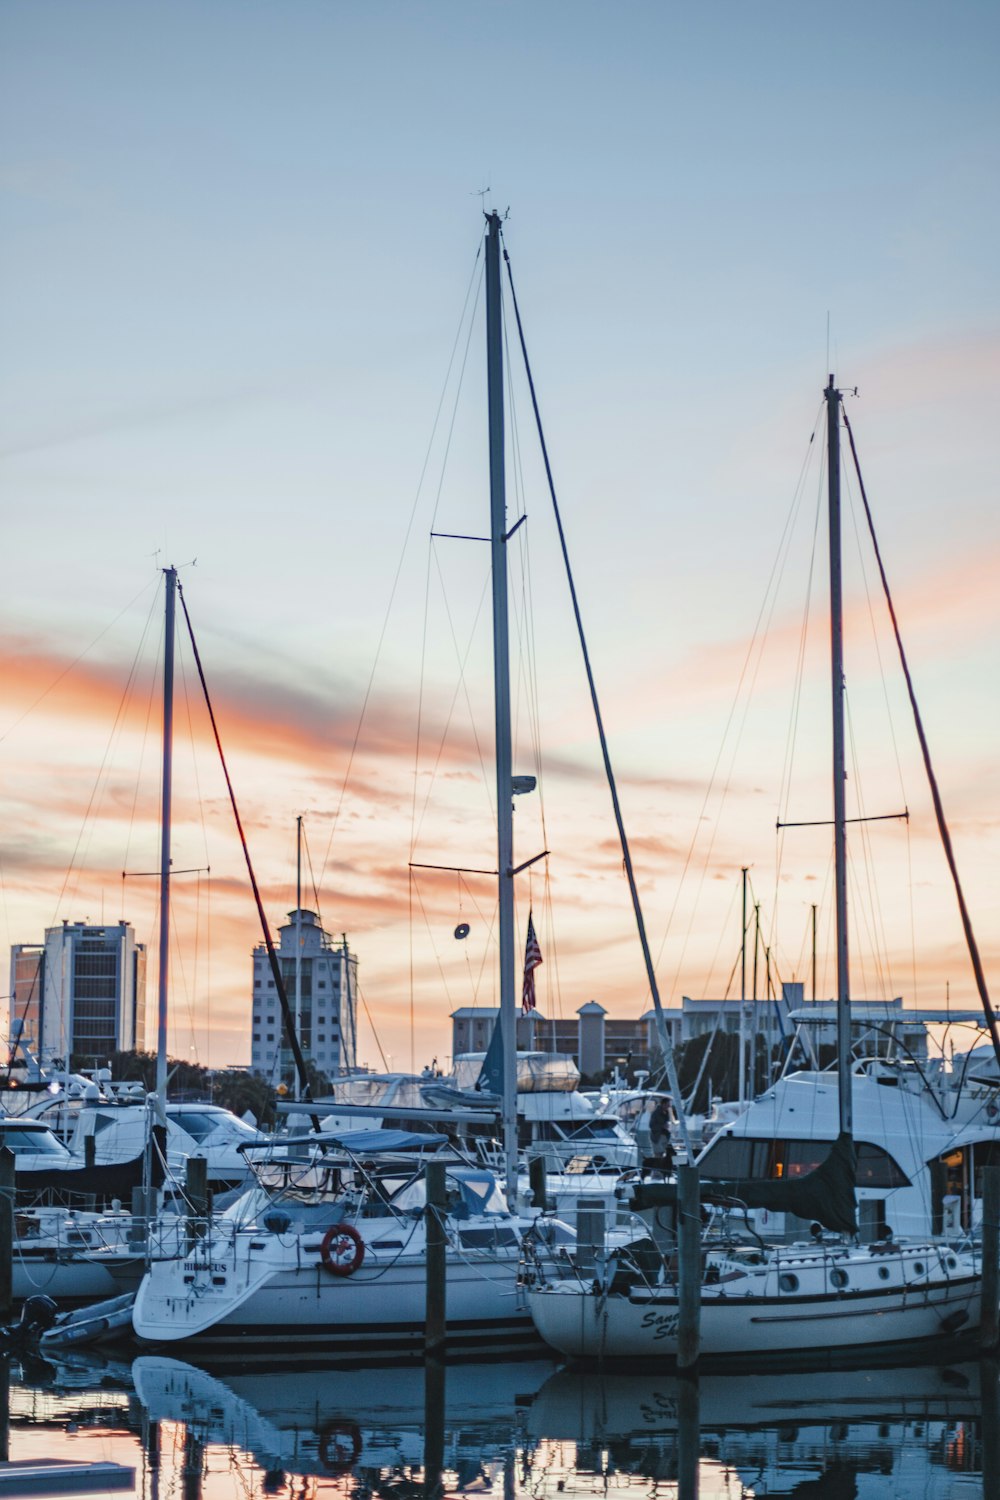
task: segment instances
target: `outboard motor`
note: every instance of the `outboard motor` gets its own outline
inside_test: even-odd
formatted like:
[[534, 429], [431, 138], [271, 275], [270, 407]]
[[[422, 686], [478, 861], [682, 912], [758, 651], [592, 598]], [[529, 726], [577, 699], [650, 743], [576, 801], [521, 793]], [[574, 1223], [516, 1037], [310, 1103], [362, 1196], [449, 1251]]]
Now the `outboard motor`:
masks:
[[59, 1310], [55, 1301], [47, 1295], [37, 1294], [26, 1299], [22, 1307], [20, 1320], [18, 1327], [22, 1338], [26, 1341], [38, 1336], [53, 1326], [57, 1318]]
[[48, 1295], [39, 1294], [27, 1298], [23, 1304], [19, 1321], [0, 1328], [0, 1352], [15, 1351], [19, 1352], [30, 1349], [40, 1335], [55, 1324], [59, 1311], [56, 1303]]

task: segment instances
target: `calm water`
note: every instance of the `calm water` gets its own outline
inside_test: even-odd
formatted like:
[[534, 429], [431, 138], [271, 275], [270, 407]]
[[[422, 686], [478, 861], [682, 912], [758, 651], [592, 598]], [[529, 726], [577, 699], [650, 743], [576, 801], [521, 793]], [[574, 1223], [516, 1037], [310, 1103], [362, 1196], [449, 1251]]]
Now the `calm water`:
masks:
[[705, 1377], [694, 1386], [663, 1376], [580, 1373], [545, 1362], [450, 1366], [435, 1382], [418, 1369], [330, 1370], [218, 1376], [177, 1360], [153, 1355], [117, 1361], [77, 1355], [64, 1362], [9, 1367], [9, 1459], [114, 1460], [136, 1470], [133, 1488], [87, 1492], [182, 1500], [245, 1500], [249, 1497], [342, 1495], [347, 1500], [413, 1500], [427, 1493], [559, 1496], [579, 1494], [663, 1497], [784, 1497], [788, 1500], [940, 1500], [999, 1495], [997, 1366], [976, 1364], [841, 1373]]

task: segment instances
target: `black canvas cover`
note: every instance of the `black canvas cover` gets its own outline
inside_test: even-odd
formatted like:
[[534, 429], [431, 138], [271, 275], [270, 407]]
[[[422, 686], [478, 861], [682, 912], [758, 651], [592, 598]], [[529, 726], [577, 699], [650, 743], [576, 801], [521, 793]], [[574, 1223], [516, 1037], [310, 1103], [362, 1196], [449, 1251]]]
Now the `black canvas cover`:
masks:
[[[857, 1231], [855, 1208], [856, 1151], [852, 1135], [843, 1131], [833, 1144], [828, 1155], [818, 1167], [801, 1177], [773, 1180], [701, 1181], [701, 1196], [705, 1201], [735, 1200], [751, 1208], [765, 1208], [780, 1212], [791, 1212], [804, 1219], [816, 1221], [831, 1231], [853, 1234]], [[637, 1185], [633, 1192], [632, 1207], [637, 1210], [676, 1203], [676, 1184], [664, 1182], [645, 1182]]]

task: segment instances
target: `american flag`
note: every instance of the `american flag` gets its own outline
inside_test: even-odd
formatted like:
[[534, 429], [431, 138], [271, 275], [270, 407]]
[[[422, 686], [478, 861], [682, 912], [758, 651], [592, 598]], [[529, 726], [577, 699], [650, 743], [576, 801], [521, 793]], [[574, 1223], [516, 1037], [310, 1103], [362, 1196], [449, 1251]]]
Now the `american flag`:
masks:
[[536, 1008], [534, 970], [544, 962], [533, 924], [532, 912], [529, 912], [526, 943], [522, 997], [522, 1012], [526, 1015]]

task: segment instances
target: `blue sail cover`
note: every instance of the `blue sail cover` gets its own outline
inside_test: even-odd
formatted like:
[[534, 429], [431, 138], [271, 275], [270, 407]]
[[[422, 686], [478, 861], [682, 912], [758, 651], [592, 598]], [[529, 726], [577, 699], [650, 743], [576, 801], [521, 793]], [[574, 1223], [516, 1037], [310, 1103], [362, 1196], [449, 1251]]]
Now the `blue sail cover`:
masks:
[[476, 1085], [476, 1090], [502, 1096], [503, 1092], [503, 1078], [504, 1074], [503, 1055], [502, 1017], [498, 1013], [488, 1047]]

